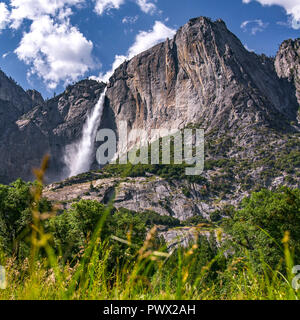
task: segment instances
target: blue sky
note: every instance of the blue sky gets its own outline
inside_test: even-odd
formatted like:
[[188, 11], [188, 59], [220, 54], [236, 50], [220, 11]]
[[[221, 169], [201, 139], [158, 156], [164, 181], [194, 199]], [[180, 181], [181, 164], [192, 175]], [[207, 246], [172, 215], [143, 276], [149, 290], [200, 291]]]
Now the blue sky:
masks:
[[208, 16], [214, 20], [220, 18], [224, 20], [231, 31], [237, 35], [249, 50], [274, 56], [280, 44], [284, 39], [300, 37], [300, 0], [0, 0], [0, 68], [26, 89], [34, 88], [40, 91], [44, 97], [51, 97], [55, 93], [61, 93], [67, 84], [88, 77], [107, 80], [113, 68], [123, 61], [174, 34], [177, 29], [191, 18], [199, 16]]

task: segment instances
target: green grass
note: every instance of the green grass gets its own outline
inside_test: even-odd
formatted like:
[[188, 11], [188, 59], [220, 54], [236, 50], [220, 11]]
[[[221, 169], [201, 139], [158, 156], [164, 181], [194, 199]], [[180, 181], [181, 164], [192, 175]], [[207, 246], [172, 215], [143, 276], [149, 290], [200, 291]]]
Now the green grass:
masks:
[[[41, 300], [45, 299], [58, 300], [74, 299], [91, 300], [96, 299], [100, 300], [113, 299], [168, 299], [209, 300], [213, 299], [232, 300], [298, 299], [299, 295], [290, 287], [291, 279], [287, 278], [277, 271], [270, 270], [267, 264], [263, 266], [263, 273], [257, 275], [250, 261], [244, 258], [235, 258], [213, 283], [207, 280], [216, 257], [199, 271], [196, 277], [192, 276], [190, 268], [193, 264], [193, 257], [197, 249], [196, 245], [188, 251], [179, 250], [175, 259], [174, 268], [164, 272], [167, 258], [166, 254], [153, 251], [151, 247], [151, 240], [154, 230], [152, 230], [144, 244], [138, 251], [134, 260], [131, 265], [126, 265], [112, 274], [107, 269], [107, 263], [113, 244], [107, 242], [103, 242], [95, 235], [89, 246], [83, 254], [80, 261], [74, 266], [64, 264], [56, 257], [48, 246], [46, 240], [41, 246], [47, 253], [47, 258], [37, 260], [33, 257], [25, 260], [21, 263], [12, 258], [6, 259], [5, 263], [7, 274], [7, 289], [0, 291], [0, 299], [28, 299]], [[291, 266], [288, 249], [286, 255], [287, 266]], [[33, 251], [38, 249], [33, 247]], [[289, 269], [287, 274], [291, 274]]]
[[[189, 250], [181, 248], [175, 253], [171, 257], [162, 250], [154, 250], [152, 240], [156, 229], [150, 231], [142, 247], [137, 250], [134, 258], [131, 262], [119, 267], [115, 272], [110, 272], [108, 260], [113, 249], [115, 240], [100, 241], [100, 236], [103, 219], [98, 226], [86, 249], [80, 253], [79, 259], [75, 265], [68, 263], [63, 263], [61, 259], [54, 254], [54, 250], [49, 245], [48, 240], [50, 236], [43, 233], [42, 229], [36, 229], [37, 233], [32, 237], [31, 256], [21, 262], [11, 257], [6, 259], [2, 257], [7, 273], [7, 289], [0, 291], [0, 299], [35, 300], [67, 300], [71, 299], [92, 300], [146, 299], [171, 300], [176, 299], [199, 300], [239, 300], [298, 299], [300, 295], [291, 288], [291, 269], [293, 265], [288, 248], [285, 252], [286, 263], [290, 277], [285, 277], [282, 273], [271, 269], [261, 260], [263, 272], [257, 273], [249, 258], [234, 258], [223, 271], [217, 274], [213, 269], [214, 263], [220, 258], [221, 252], [202, 267], [195, 270], [197, 264], [197, 255], [198, 245], [193, 245]], [[38, 258], [40, 250], [47, 254], [45, 258]], [[122, 240], [129, 246], [134, 246], [130, 241]], [[172, 258], [172, 264], [167, 265]], [[210, 275], [214, 275], [213, 280]]]
[[[106, 206], [92, 234], [87, 234], [85, 243], [74, 259], [70, 260], [63, 259], [64, 253], [53, 246], [53, 236], [45, 227], [44, 221], [54, 216], [55, 212], [41, 212], [43, 172], [46, 166], [44, 163], [41, 170], [36, 171], [38, 182], [32, 186], [32, 197], [31, 208], [32, 220], [27, 238], [29, 253], [24, 259], [0, 250], [0, 264], [5, 266], [7, 278], [7, 288], [0, 291], [0, 299], [30, 300], [119, 300], [123, 299], [150, 300], [292, 300], [299, 299], [300, 293], [294, 290], [291, 285], [294, 277], [292, 270], [294, 264], [289, 233], [286, 233], [281, 243], [274, 241], [280, 248], [283, 257], [274, 269], [266, 261], [265, 256], [261, 253], [258, 264], [253, 258], [251, 251], [243, 246], [237, 252], [230, 252], [226, 246], [217, 246], [224, 235], [221, 228], [209, 231], [216, 231], [216, 238], [199, 237], [197, 241], [186, 248], [179, 247], [170, 254], [163, 243], [158, 241], [156, 227], [149, 229], [143, 242], [140, 246], [130, 230], [126, 233], [126, 237], [112, 236], [104, 237], [106, 222], [113, 209], [113, 201]], [[298, 204], [293, 199], [293, 194], [288, 190], [283, 196], [279, 206], [284, 216], [284, 200], [288, 195], [289, 216]], [[248, 207], [255, 201], [259, 204], [263, 193], [259, 193], [249, 202]], [[240, 229], [244, 225], [243, 220], [236, 231], [235, 237], [241, 234]], [[272, 216], [276, 208], [271, 207], [269, 211]], [[158, 218], [153, 215], [149, 215], [151, 221]], [[251, 229], [252, 234], [255, 238], [258, 233]], [[114, 254], [117, 247], [119, 255]], [[263, 235], [270, 236], [264, 230]], [[277, 199], [275, 194], [269, 196]], [[195, 225], [202, 221], [194, 221]], [[264, 218], [265, 213], [261, 212]]]

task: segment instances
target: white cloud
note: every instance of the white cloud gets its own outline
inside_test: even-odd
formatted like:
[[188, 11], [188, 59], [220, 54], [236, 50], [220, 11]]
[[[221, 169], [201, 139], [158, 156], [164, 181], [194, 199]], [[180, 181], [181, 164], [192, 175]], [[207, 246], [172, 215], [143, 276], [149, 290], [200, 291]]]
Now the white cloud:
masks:
[[127, 16], [122, 19], [122, 23], [125, 24], [133, 24], [138, 20], [139, 16], [137, 15], [135, 16]]
[[5, 29], [10, 20], [9, 15], [10, 14], [5, 3], [1, 2], [0, 5], [0, 33], [2, 29]]
[[249, 48], [247, 44], [244, 44], [245, 49], [250, 52], [254, 52], [254, 50]]
[[91, 76], [90, 79], [98, 81], [102, 81], [107, 83], [114, 72], [122, 63], [126, 61], [127, 57], [123, 55], [116, 55], [111, 69], [104, 74], [105, 73], [100, 73], [98, 77], [96, 76]]
[[[78, 6], [86, 1], [84, 0], [10, 0], [10, 10], [8, 13], [10, 24], [10, 28], [16, 29], [20, 28], [24, 20], [29, 20], [31, 24], [28, 32], [24, 32], [21, 40], [16, 50], [14, 51], [19, 59], [31, 67], [28, 76], [35, 74], [39, 76], [46, 84], [48, 88], [53, 89], [62, 81], [66, 84], [73, 81], [76, 81], [95, 65], [92, 56], [93, 43], [87, 40], [81, 32], [75, 27], [71, 25], [69, 17], [72, 15], [72, 6]], [[0, 21], [3, 13], [3, 6], [0, 2]]]
[[36, 19], [31, 25], [29, 32], [24, 34], [19, 46], [15, 51], [19, 59], [31, 66], [30, 74], [36, 74], [44, 80], [50, 89], [55, 89], [61, 80], [67, 83], [78, 80], [78, 78], [87, 72], [94, 64], [91, 54], [93, 47], [93, 43], [87, 40], [77, 28], [71, 26], [68, 19], [57, 23], [47, 14]]
[[[292, 17], [289, 17], [287, 21], [277, 21], [276, 24], [281, 26], [284, 27], [293, 27], [293, 23], [294, 21]], [[296, 27], [295, 29], [297, 29]]]
[[249, 3], [252, 1], [256, 1], [266, 6], [277, 5], [283, 7], [286, 11], [287, 14], [291, 16], [292, 20], [291, 22], [291, 26], [295, 29], [300, 29], [300, 1], [298, 0], [243, 0], [243, 3]]
[[7, 52], [3, 54], [2, 53], [2, 58], [5, 59], [10, 53], [11, 52]]
[[[92, 57], [93, 43], [85, 38], [78, 28], [71, 25], [69, 17], [73, 14], [72, 7], [78, 7], [86, 2], [85, 0], [10, 0], [7, 5], [0, 1], [0, 30], [8, 26], [14, 29], [19, 29], [25, 19], [31, 23], [28, 31], [24, 32], [20, 43], [15, 52], [18, 58], [30, 67], [29, 76], [35, 74], [39, 76], [47, 85], [49, 88], [53, 89], [62, 81], [65, 83], [75, 81], [96, 65]], [[139, 33], [134, 44], [129, 50], [127, 56], [116, 56], [111, 72], [125, 60], [130, 58], [135, 55], [172, 35], [175, 31], [168, 28], [161, 22], [156, 22], [152, 30]], [[112, 9], [118, 9], [128, 0], [93, 0], [95, 6], [94, 10], [97, 14], [101, 15]], [[133, 0], [140, 8], [144, 13], [153, 14], [157, 9], [155, 4], [156, 0]], [[133, 17], [125, 17], [122, 23], [133, 23], [137, 20], [138, 16]], [[107, 79], [108, 74], [102, 76]]]
[[249, 28], [252, 35], [254, 35], [258, 32], [262, 32], [269, 25], [268, 23], [264, 23], [261, 19], [255, 19], [257, 20], [253, 20], [245, 21], [243, 22], [240, 27], [245, 31], [249, 30], [247, 29]]
[[33, 21], [44, 15], [50, 15], [54, 16], [58, 13], [62, 19], [62, 15], [70, 15], [72, 12], [70, 6], [78, 5], [85, 0], [11, 0], [10, 3], [11, 8], [12, 8], [10, 17], [12, 21], [12, 27], [18, 29], [24, 19], [28, 19]]
[[160, 21], [156, 21], [154, 25], [152, 30], [146, 31], [142, 31], [137, 35], [134, 43], [130, 48], [128, 51], [128, 58], [130, 59], [136, 55], [146, 50], [163, 41], [167, 38], [169, 38], [173, 37], [176, 32], [177, 31], [168, 27]]
[[[95, 8], [94, 10], [98, 15], [102, 15], [106, 12], [112, 9], [118, 9], [124, 4], [126, 0], [94, 0], [95, 4]], [[135, 0], [137, 5], [138, 5], [143, 12], [149, 14], [153, 14], [156, 10], [157, 9], [156, 5], [148, 0]]]
[[125, 3], [125, 0], [94, 0], [96, 3], [95, 7], [95, 11], [98, 15], [102, 15], [105, 11], [108, 11], [112, 9], [119, 9], [121, 5]]
[[136, 37], [134, 44], [130, 47], [128, 51], [126, 56], [122, 55], [116, 55], [111, 70], [104, 74], [100, 73], [99, 77], [90, 77], [95, 80], [107, 82], [112, 75], [115, 69], [119, 67], [124, 61], [132, 58], [142, 52], [165, 40], [167, 38], [173, 37], [176, 32], [176, 30], [170, 28], [165, 25], [160, 21], [156, 21], [152, 29], [148, 31], [140, 31]]
[[154, 3], [150, 2], [147, 0], [136, 0], [137, 3], [140, 8], [143, 12], [152, 14], [153, 13], [156, 11], [156, 5]]

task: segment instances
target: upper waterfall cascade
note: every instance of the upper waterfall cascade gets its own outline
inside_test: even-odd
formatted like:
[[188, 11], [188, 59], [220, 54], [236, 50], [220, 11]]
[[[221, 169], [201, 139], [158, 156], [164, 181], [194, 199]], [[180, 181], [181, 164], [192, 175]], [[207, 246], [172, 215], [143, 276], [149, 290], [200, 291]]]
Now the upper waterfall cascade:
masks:
[[91, 113], [87, 118], [85, 123], [83, 127], [82, 136], [80, 140], [76, 143], [70, 145], [66, 147], [66, 151], [65, 153], [64, 160], [68, 170], [68, 177], [76, 176], [77, 175], [89, 171], [93, 161], [92, 157], [93, 155], [95, 139], [96, 139], [97, 130], [101, 122], [104, 106], [105, 101], [106, 89], [105, 89]]

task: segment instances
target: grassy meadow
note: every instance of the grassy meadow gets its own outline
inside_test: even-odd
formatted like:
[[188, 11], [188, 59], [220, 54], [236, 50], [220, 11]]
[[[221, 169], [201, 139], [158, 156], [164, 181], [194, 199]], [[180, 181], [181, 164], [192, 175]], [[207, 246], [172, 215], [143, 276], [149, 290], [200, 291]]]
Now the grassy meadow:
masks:
[[[232, 210], [227, 217], [210, 225], [212, 232], [210, 237], [199, 234], [196, 241], [185, 248], [179, 247], [167, 251], [167, 245], [163, 238], [159, 236], [155, 223], [143, 220], [141, 215], [124, 210], [116, 210], [113, 205], [113, 200], [107, 206], [93, 201], [80, 201], [72, 206], [70, 210], [58, 215], [55, 208], [42, 197], [43, 177], [46, 166], [46, 161], [40, 170], [36, 170], [37, 181], [29, 184], [19, 180], [9, 186], [0, 186], [0, 265], [4, 266], [6, 271], [6, 289], [0, 290], [0, 300], [75, 300], [107, 300], [142, 299], [175, 300], [297, 300], [300, 294], [295, 287], [296, 279], [292, 269], [296, 263], [299, 250], [300, 220], [300, 191], [281, 188], [275, 191], [262, 190], [243, 200], [239, 210]], [[199, 231], [203, 227], [207, 231], [207, 224], [190, 225]]]

